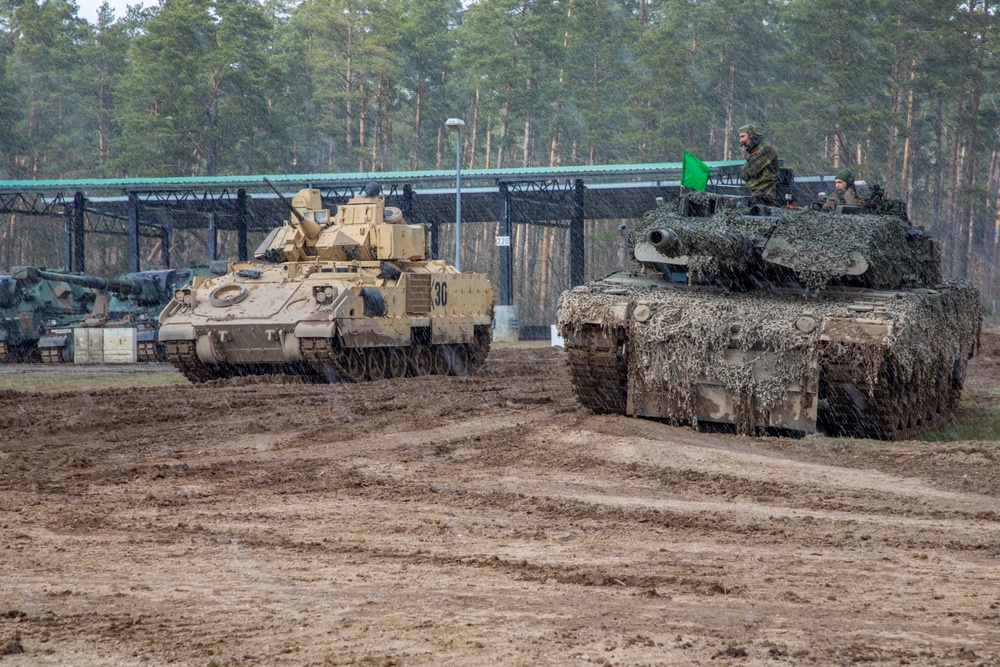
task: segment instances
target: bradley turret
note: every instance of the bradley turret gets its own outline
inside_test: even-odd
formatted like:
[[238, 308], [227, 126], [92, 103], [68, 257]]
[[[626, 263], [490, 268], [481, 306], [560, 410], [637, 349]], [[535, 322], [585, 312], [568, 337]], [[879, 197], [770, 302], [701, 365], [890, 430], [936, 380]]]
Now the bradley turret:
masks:
[[332, 215], [330, 209], [324, 207], [319, 189], [302, 189], [290, 202], [268, 181], [289, 210], [291, 215], [284, 225], [272, 231], [254, 254], [257, 259], [270, 262], [333, 261], [385, 261], [390, 260], [418, 261], [426, 259], [425, 228], [421, 225], [404, 224], [402, 210], [386, 205], [377, 183], [369, 183], [360, 195], [352, 198]]

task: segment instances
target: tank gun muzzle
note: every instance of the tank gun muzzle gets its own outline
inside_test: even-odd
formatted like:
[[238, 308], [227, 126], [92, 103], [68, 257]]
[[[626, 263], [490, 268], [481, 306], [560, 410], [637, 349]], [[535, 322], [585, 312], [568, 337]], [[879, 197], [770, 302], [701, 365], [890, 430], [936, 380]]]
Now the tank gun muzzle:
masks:
[[663, 255], [669, 257], [676, 256], [682, 254], [679, 239], [676, 233], [672, 230], [668, 228], [654, 228], [647, 233], [646, 240]]

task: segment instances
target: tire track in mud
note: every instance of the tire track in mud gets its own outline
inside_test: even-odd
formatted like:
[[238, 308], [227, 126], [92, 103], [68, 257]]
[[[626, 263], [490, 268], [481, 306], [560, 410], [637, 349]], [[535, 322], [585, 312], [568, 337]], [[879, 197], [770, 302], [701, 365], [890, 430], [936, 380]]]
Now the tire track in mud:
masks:
[[882, 450], [862, 442], [827, 439], [788, 441], [700, 433], [649, 421], [591, 415], [575, 405], [561, 351], [497, 349], [491, 354], [483, 377], [372, 382], [352, 387], [251, 382], [62, 396], [63, 423], [55, 424], [33, 406], [39, 397], [0, 393], [0, 434], [19, 436], [0, 448], [0, 535], [10, 547], [0, 552], [12, 583], [0, 591], [0, 609], [23, 610], [26, 616], [0, 617], [0, 640], [18, 626], [35, 664], [277, 664], [597, 664], [851, 664], [992, 665], [1000, 639], [1000, 598], [994, 589], [999, 539], [996, 495], [966, 491], [960, 474], [981, 472], [976, 488], [990, 486], [989, 443], [896, 443]]

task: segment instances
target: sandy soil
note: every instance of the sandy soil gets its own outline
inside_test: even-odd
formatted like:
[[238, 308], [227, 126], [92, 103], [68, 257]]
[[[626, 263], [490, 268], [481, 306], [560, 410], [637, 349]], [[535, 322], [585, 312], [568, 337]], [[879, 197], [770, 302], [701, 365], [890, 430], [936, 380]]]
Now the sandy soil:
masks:
[[[995, 441], [877, 443], [815, 436], [792, 440], [703, 433], [644, 420], [590, 415], [574, 402], [561, 349], [495, 348], [480, 377], [406, 380], [342, 386], [240, 382], [50, 395], [0, 391], [0, 665], [620, 665], [739, 664], [1000, 665], [1000, 468]], [[992, 335], [972, 367], [962, 411], [967, 415], [996, 409], [1000, 338]]]

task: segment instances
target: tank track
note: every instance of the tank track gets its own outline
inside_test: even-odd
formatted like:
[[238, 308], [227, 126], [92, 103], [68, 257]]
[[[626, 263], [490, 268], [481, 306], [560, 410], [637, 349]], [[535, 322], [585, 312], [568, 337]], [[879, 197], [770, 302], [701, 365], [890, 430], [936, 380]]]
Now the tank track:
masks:
[[63, 357], [63, 349], [61, 348], [49, 347], [40, 349], [41, 362], [47, 364], [59, 364], [66, 363], [66, 361]]
[[137, 362], [153, 362], [159, 360], [155, 342], [151, 341], [141, 341], [137, 343]]
[[408, 347], [342, 348], [334, 340], [326, 338], [305, 338], [300, 340], [300, 350], [304, 358], [314, 372], [330, 381], [360, 382], [380, 379], [429, 375], [450, 375], [463, 376], [475, 373], [484, 363], [490, 349], [489, 327], [477, 327], [475, 342], [466, 344], [414, 345]]
[[195, 347], [195, 342], [188, 340], [180, 340], [178, 341], [167, 341], [165, 344], [167, 360], [171, 363], [189, 380], [194, 383], [205, 382], [222, 377], [223, 375], [215, 372], [198, 358]]
[[[904, 439], [945, 424], [954, 414], [960, 398], [965, 362], [942, 359], [933, 373], [933, 387], [920, 383], [898, 381], [896, 367], [891, 359], [884, 362], [875, 385], [871, 386], [859, 352], [846, 359], [842, 353], [835, 357], [826, 350], [821, 350], [819, 394], [821, 401], [817, 419], [818, 430], [828, 435], [877, 438], [889, 440]], [[627, 407], [627, 357], [625, 335], [620, 329], [603, 330], [599, 325], [585, 325], [580, 332], [566, 338], [566, 353], [575, 392], [582, 405], [598, 414], [625, 414]]]
[[0, 341], [0, 363], [12, 363], [13, 361], [7, 341]]
[[863, 363], [837, 360], [821, 357], [821, 371], [819, 393], [821, 403], [817, 418], [819, 430], [829, 435], [863, 437], [892, 440], [909, 438], [921, 432], [942, 426], [954, 415], [960, 397], [965, 364], [959, 360], [950, 365], [946, 359], [939, 361], [933, 375], [933, 386], [923, 383], [898, 381], [895, 363], [889, 358], [882, 365], [877, 382], [873, 387], [868, 378]]
[[627, 358], [624, 332], [620, 328], [604, 329], [598, 325], [584, 325], [579, 333], [566, 337], [565, 348], [574, 389], [579, 401], [586, 407], [598, 414], [625, 414], [627, 405]]
[[478, 371], [485, 362], [490, 346], [490, 331], [488, 326], [476, 327], [475, 343], [449, 345], [414, 345], [407, 347], [341, 349], [333, 340], [326, 338], [304, 338], [300, 340], [300, 351], [306, 364], [245, 367], [231, 366], [214, 366], [203, 363], [197, 355], [195, 342], [190, 340], [170, 341], [165, 343], [167, 360], [191, 382], [198, 383], [241, 375], [277, 373], [281, 372], [306, 373], [314, 380], [333, 382], [359, 382], [379, 379], [428, 375], [469, 375]]

